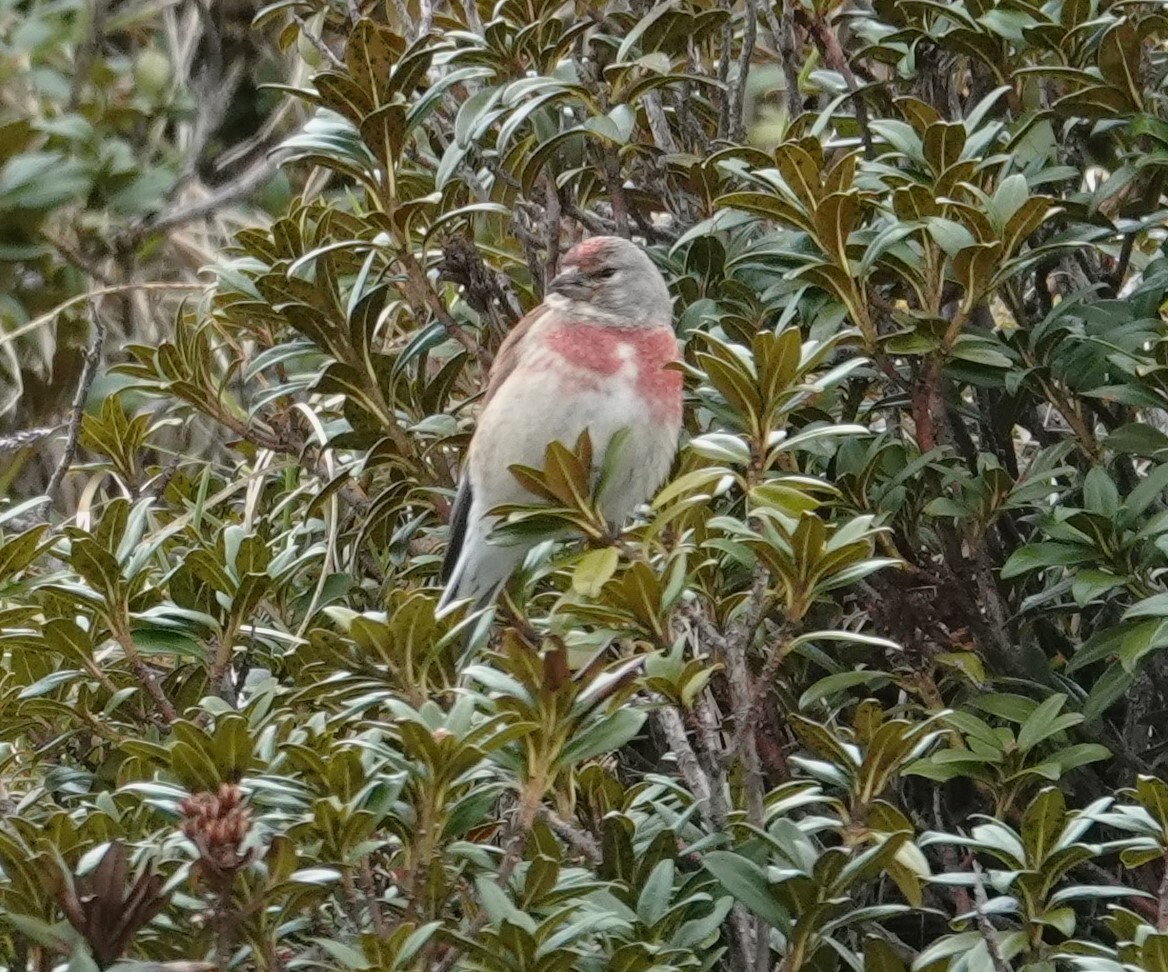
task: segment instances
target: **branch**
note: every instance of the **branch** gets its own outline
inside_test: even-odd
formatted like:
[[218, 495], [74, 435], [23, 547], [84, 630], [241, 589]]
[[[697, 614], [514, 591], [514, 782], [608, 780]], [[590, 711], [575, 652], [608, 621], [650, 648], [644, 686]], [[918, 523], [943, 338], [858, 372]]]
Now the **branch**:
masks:
[[843, 51], [835, 32], [827, 22], [826, 17], [812, 17], [800, 8], [795, 8], [794, 14], [811, 34], [827, 65], [842, 76], [850, 93], [866, 156], [869, 160], [875, 156], [874, 145], [870, 130], [866, 107], [860, 95], [860, 87]]
[[666, 739], [688, 788], [710, 814], [711, 823], [717, 824], [712, 804], [712, 781], [706, 776], [686, 734], [680, 715], [672, 706], [665, 704], [653, 711], [654, 719]]
[[448, 335], [460, 343], [470, 353], [475, 356], [484, 369], [490, 365], [490, 356], [486, 349], [480, 346], [455, 320], [432, 287], [422, 266], [411, 252], [402, 252], [397, 256], [406, 272], [406, 278], [403, 282], [403, 289], [408, 300], [418, 312], [427, 308], [441, 324]]
[[598, 868], [603, 862], [603, 855], [594, 837], [589, 833], [562, 819], [550, 809], [545, 807], [541, 809], [539, 815], [554, 833], [558, 836], [575, 851], [588, 860], [589, 864]]
[[786, 88], [786, 97], [789, 115], [792, 120], [803, 112], [803, 107], [799, 90], [799, 73], [795, 65], [797, 60], [795, 29], [790, 3], [783, 3], [783, 16], [781, 21], [776, 15], [772, 4], [764, 1], [762, 9], [775, 45], [777, 55], [784, 77]]
[[[749, 726], [754, 697], [747, 659], [748, 649], [765, 613], [769, 575], [765, 568], [758, 566], [754, 572], [752, 589], [741, 619], [726, 640], [724, 653], [727, 678], [735, 724], [735, 738], [741, 742], [737, 757], [741, 760], [748, 822], [761, 830], [764, 826], [765, 812], [762, 770], [755, 737]], [[749, 926], [753, 929], [753, 958], [746, 967], [764, 971], [769, 955], [769, 927], [764, 920], [756, 916]], [[743, 942], [744, 950], [748, 957], [752, 954], [749, 943]]]
[[1119, 256], [1109, 284], [1112, 298], [1118, 298], [1125, 279], [1133, 252], [1136, 233], [1129, 233], [1124, 238]]
[[978, 861], [972, 860], [972, 866], [975, 877], [974, 891], [975, 895], [975, 911], [978, 928], [988, 951], [995, 972], [1012, 972], [1010, 965], [1003, 958], [998, 940], [997, 931], [989, 920], [986, 910], [988, 902], [982, 878], [982, 869]]
[[729, 73], [732, 56], [733, 34], [733, 19], [730, 15], [732, 7], [730, 0], [720, 0], [719, 7], [726, 12], [727, 16], [723, 24], [720, 48], [720, 54], [717, 66], [717, 77], [720, 84], [719, 91], [719, 98], [721, 109], [718, 120], [718, 136], [724, 138], [729, 132], [729, 113], [732, 97], [729, 85]]
[[120, 623], [111, 627], [111, 633], [121, 648], [133, 673], [143, 685], [154, 702], [165, 723], [169, 725], [178, 719], [177, 711], [163, 692], [157, 680], [147, 665], [143, 662], [129, 633]]
[[748, 818], [751, 824], [761, 828], [764, 823], [764, 813], [762, 772], [753, 733], [747, 730], [754, 701], [753, 684], [747, 663], [747, 650], [764, 615], [769, 577], [766, 568], [756, 567], [751, 593], [740, 621], [725, 643], [726, 672], [735, 722], [735, 740], [740, 743], [739, 751], [731, 754], [740, 759], [744, 768]]
[[630, 237], [629, 207], [621, 178], [619, 158], [615, 149], [609, 145], [605, 145], [603, 158], [604, 164], [604, 173], [613, 213], [617, 233], [626, 239]]
[[345, 64], [332, 50], [319, 35], [314, 32], [300, 14], [293, 14], [293, 20], [297, 23], [301, 34], [334, 68], [345, 69]]
[[[101, 359], [102, 346], [106, 331], [105, 323], [98, 313], [95, 303], [91, 300], [89, 304], [89, 314], [93, 329], [93, 335], [85, 357], [82, 372], [74, 398], [67, 428], [65, 450], [45, 490], [45, 494], [52, 498], [59, 488], [76, 455], [77, 443], [87, 399]], [[44, 512], [48, 515], [48, 506]]]
[[[520, 797], [518, 810], [507, 841], [505, 853], [495, 877], [495, 885], [505, 889], [517, 865], [522, 856], [536, 816], [540, 809], [547, 781], [541, 772], [527, 780]], [[458, 961], [462, 950], [454, 944], [440, 962], [435, 963], [433, 972], [450, 972]], [[466, 937], [472, 940], [476, 938], [489, 921], [485, 911], [480, 911], [467, 929]]]
[[744, 119], [745, 93], [757, 36], [757, 0], [745, 0], [744, 25], [742, 43], [739, 59], [737, 76], [730, 108], [730, 116], [727, 126], [728, 137], [736, 142], [742, 139], [744, 132]]
[[0, 456], [34, 446], [53, 435], [62, 429], [62, 424], [18, 431], [0, 438]]
[[543, 289], [558, 273], [562, 213], [556, 181], [555, 173], [550, 163], [544, 167], [545, 199], [545, 211], [544, 224], [546, 240], [546, 257], [544, 270]]
[[651, 135], [657, 148], [668, 154], [677, 154], [678, 148], [671, 131], [658, 91], [651, 91], [645, 94], [642, 102], [645, 110]]
[[71, 307], [87, 299], [91, 301], [95, 298], [108, 295], [129, 293], [134, 291], [201, 290], [206, 289], [208, 284], [200, 282], [133, 282], [129, 283], [103, 287], [73, 296], [44, 313], [13, 330], [0, 335], [0, 346], [9, 343], [47, 323], [51, 322], [60, 314]]
[[80, 103], [81, 95], [94, 61], [102, 44], [109, 4], [108, 0], [94, 0], [88, 4], [90, 17], [86, 38], [77, 51], [74, 58], [73, 79], [70, 86], [69, 109], [76, 110]]
[[744, 718], [739, 719], [737, 713], [735, 719], [735, 731], [725, 755], [727, 766], [731, 765], [743, 754], [745, 741], [748, 733], [752, 735], [768, 692], [781, 664], [787, 653], [787, 644], [785, 640], [774, 646], [751, 690], [746, 705]]

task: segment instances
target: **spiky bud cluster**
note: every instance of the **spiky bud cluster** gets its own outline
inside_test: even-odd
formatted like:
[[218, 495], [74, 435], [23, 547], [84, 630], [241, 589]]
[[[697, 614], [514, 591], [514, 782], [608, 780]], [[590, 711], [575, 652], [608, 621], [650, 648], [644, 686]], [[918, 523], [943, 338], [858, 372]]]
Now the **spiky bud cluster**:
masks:
[[217, 793], [207, 792], [195, 793], [181, 802], [182, 832], [195, 844], [200, 856], [196, 866], [198, 872], [217, 888], [229, 887], [234, 875], [251, 860], [252, 852], [242, 849], [250, 828], [250, 812], [243, 804], [243, 792], [236, 784], [223, 783]]

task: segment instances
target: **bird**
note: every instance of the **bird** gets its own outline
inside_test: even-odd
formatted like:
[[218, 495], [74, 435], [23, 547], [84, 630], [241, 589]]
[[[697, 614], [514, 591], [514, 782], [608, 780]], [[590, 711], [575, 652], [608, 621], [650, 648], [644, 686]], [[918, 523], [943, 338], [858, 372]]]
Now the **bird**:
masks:
[[682, 425], [682, 375], [667, 366], [680, 358], [669, 290], [659, 270], [641, 247], [619, 236], [594, 236], [575, 245], [564, 257], [558, 274], [549, 282], [543, 303], [524, 316], [503, 341], [488, 374], [481, 410], [467, 450], [450, 517], [449, 541], [439, 578], [444, 588], [437, 607], [440, 613], [468, 598], [478, 610], [492, 602], [535, 544], [500, 545], [489, 538], [500, 517], [489, 512], [500, 505], [536, 502], [509, 469], [516, 464], [542, 469], [547, 447], [555, 440], [571, 448], [586, 429], [590, 436], [594, 476], [614, 435], [627, 430], [598, 507], [608, 524], [617, 528], [662, 485], [673, 463]]

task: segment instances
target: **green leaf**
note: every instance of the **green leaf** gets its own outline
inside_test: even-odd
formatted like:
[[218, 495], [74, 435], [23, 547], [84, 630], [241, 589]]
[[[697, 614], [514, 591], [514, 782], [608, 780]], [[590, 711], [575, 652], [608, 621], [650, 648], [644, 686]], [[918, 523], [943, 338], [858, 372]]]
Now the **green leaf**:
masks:
[[728, 851], [711, 851], [702, 857], [702, 866], [711, 873], [734, 898], [769, 924], [778, 927], [787, 926], [788, 918], [771, 888], [764, 872], [757, 865], [736, 853]]
[[575, 736], [560, 754], [559, 762], [566, 766], [576, 764], [592, 758], [614, 752], [630, 742], [639, 732], [645, 721], [646, 713], [637, 709], [622, 708], [602, 716], [584, 731]]
[[619, 562], [619, 551], [614, 547], [605, 547], [589, 551], [580, 559], [573, 573], [572, 582], [573, 590], [582, 596], [592, 598], [598, 598], [604, 586], [611, 578], [615, 572]]

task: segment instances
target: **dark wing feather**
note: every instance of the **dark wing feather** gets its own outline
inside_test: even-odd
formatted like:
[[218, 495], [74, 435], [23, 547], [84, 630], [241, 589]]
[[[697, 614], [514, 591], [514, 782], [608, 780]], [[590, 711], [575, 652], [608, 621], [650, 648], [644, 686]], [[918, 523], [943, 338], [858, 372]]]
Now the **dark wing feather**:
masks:
[[472, 499], [472, 493], [469, 476], [464, 474], [461, 479], [451, 511], [447, 548], [440, 572], [440, 580], [444, 586], [449, 583], [465, 541]]

